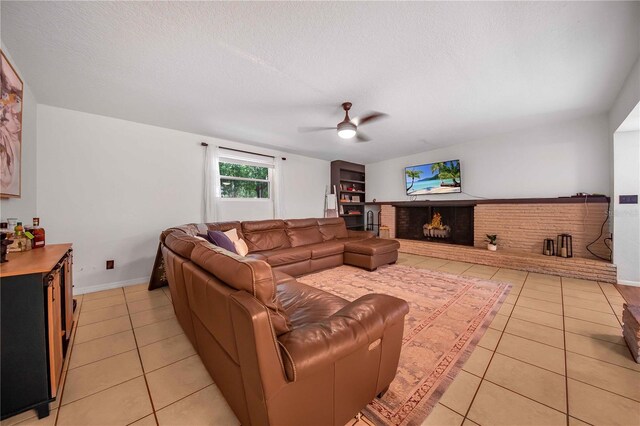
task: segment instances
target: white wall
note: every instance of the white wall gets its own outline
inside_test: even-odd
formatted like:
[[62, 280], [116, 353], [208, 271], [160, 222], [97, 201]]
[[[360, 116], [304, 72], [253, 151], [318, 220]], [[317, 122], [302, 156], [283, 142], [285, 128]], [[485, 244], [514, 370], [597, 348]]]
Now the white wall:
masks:
[[24, 80], [24, 76], [11, 57], [4, 44], [2, 44], [2, 49], [6, 57], [14, 67], [19, 75], [23, 80], [24, 85], [23, 102], [22, 131], [21, 198], [0, 199], [0, 216], [3, 220], [9, 217], [15, 217], [27, 224], [32, 224], [32, 218], [37, 216], [36, 182], [37, 168], [37, 105], [36, 100], [29, 87], [28, 82]]
[[[77, 292], [94, 291], [116, 283], [127, 284], [147, 279], [151, 270], [160, 232], [170, 226], [191, 222], [201, 222], [202, 194], [203, 149], [199, 142], [287, 157], [282, 166], [285, 179], [294, 177], [298, 180], [284, 191], [284, 203], [287, 217], [318, 217], [322, 215], [324, 190], [330, 179], [330, 162], [274, 152], [245, 145], [137, 123], [43, 105], [38, 105], [38, 159], [40, 166], [37, 178], [38, 210], [47, 233], [47, 243], [70, 242], [74, 243], [75, 261], [74, 276]], [[250, 202], [219, 205], [219, 220], [263, 219], [273, 217], [271, 208], [261, 213]], [[116, 268], [107, 271], [104, 264], [107, 259], [114, 259]]]
[[[640, 246], [640, 235], [633, 233], [634, 226], [633, 221], [634, 207], [630, 205], [619, 206], [617, 195], [626, 192], [618, 188], [618, 184], [626, 187], [630, 181], [631, 175], [625, 176], [625, 172], [619, 169], [618, 163], [631, 161], [633, 155], [626, 159], [622, 153], [627, 149], [632, 150], [629, 136], [619, 136], [623, 133], [615, 133], [618, 128], [628, 117], [630, 113], [640, 102], [640, 58], [639, 56], [626, 79], [609, 112], [609, 131], [610, 149], [614, 158], [614, 166], [612, 170], [612, 185], [615, 198], [614, 203], [614, 214], [611, 222], [614, 232], [614, 262], [618, 269], [618, 279], [622, 282], [640, 285], [640, 279], [636, 273], [640, 263], [638, 259], [638, 246]], [[638, 210], [635, 206], [636, 218]], [[616, 143], [618, 140], [627, 142]], [[634, 258], [632, 253], [636, 253]], [[638, 194], [638, 188], [635, 193]]]
[[612, 135], [640, 101], [640, 55], [624, 83], [609, 112], [610, 131]]
[[366, 165], [366, 176], [367, 200], [389, 201], [408, 200], [405, 191], [404, 168], [408, 166], [457, 159], [461, 161], [462, 189], [466, 194], [451, 194], [420, 196], [419, 199], [439, 200], [473, 198], [469, 195], [486, 198], [515, 198], [568, 196], [580, 192], [610, 194], [610, 164], [609, 125], [607, 116], [603, 114], [562, 123], [482, 139], [399, 158], [392, 159]]
[[614, 136], [614, 200], [613, 207], [615, 220], [614, 245], [614, 262], [618, 268], [618, 280], [622, 283], [640, 285], [640, 208], [638, 204], [619, 204], [619, 195], [640, 195], [640, 132], [636, 131], [629, 132], [617, 132]]

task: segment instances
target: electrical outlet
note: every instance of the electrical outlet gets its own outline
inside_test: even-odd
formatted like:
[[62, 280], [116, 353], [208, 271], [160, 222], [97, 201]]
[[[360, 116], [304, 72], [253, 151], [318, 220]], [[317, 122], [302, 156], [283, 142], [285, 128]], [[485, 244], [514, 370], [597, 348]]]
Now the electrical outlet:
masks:
[[114, 269], [115, 265], [115, 261], [113, 260], [107, 260], [106, 263], [106, 268], [107, 270], [112, 269]]
[[638, 204], [638, 195], [620, 195], [619, 198], [619, 203], [622, 204]]

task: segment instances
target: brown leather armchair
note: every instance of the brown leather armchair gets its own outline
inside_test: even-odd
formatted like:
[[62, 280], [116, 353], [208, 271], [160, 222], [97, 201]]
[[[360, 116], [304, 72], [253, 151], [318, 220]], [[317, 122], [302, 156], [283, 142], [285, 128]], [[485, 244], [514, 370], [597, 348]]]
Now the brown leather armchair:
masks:
[[403, 332], [404, 318], [409, 309], [405, 301], [386, 295], [370, 294], [351, 302], [304, 284], [281, 272], [274, 272], [268, 263], [259, 259], [238, 256], [180, 231], [165, 235], [162, 251], [173, 302], [178, 319], [212, 377], [243, 425], [343, 425], [389, 386], [396, 374]]

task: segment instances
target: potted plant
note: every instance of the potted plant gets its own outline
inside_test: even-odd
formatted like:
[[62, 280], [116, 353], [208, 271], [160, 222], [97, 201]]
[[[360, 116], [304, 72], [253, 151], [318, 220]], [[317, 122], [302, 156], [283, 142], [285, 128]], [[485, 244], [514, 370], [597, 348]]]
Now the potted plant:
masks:
[[488, 244], [487, 245], [488, 250], [492, 251], [496, 251], [497, 247], [497, 241], [496, 243], [497, 237], [497, 235], [493, 234], [494, 235], [488, 234], [486, 235], [487, 239], [486, 240]]

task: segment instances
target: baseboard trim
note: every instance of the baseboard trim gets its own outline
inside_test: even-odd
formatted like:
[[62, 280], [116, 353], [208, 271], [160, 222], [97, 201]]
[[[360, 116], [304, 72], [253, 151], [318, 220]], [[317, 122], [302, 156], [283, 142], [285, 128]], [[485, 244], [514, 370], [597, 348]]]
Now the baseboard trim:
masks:
[[618, 280], [619, 285], [620, 284], [632, 286], [640, 287], [640, 282], [638, 281], [619, 280]]
[[108, 283], [100, 284], [89, 286], [74, 286], [74, 294], [86, 294], [106, 290], [123, 287], [134, 285], [142, 283], [149, 282], [150, 277], [143, 277], [139, 278], [127, 280]]

